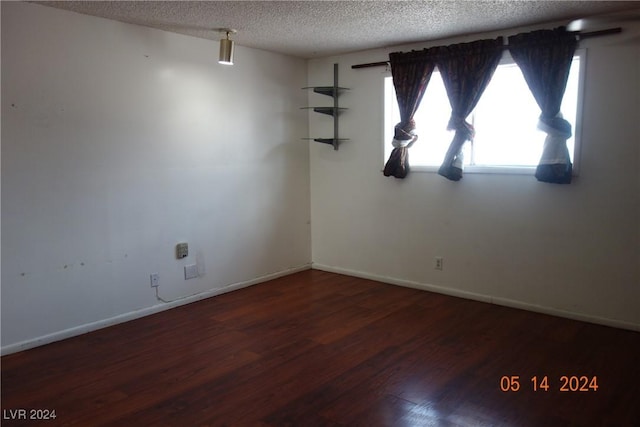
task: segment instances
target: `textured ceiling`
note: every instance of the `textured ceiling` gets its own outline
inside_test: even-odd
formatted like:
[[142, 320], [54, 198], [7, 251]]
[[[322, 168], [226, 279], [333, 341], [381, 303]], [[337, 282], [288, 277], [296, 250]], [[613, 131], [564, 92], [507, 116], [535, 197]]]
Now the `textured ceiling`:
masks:
[[224, 27], [239, 30], [233, 38], [238, 45], [273, 51], [305, 58], [319, 57], [361, 50], [444, 38], [454, 36], [562, 20], [570, 20], [599, 14], [640, 8], [640, 3], [619, 1], [473, 1], [446, 0], [440, 1], [169, 1], [59, 1], [38, 3], [82, 13], [217, 41], [222, 36], [211, 29]]

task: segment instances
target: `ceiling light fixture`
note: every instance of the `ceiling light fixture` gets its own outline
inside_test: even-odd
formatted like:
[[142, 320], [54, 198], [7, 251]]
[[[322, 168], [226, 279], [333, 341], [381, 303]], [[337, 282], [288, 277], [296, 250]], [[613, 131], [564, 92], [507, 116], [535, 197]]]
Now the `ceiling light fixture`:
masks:
[[219, 32], [226, 33], [226, 38], [220, 39], [219, 63], [226, 65], [233, 65], [234, 45], [234, 41], [229, 39], [229, 34], [235, 34], [236, 30], [224, 28], [218, 30]]

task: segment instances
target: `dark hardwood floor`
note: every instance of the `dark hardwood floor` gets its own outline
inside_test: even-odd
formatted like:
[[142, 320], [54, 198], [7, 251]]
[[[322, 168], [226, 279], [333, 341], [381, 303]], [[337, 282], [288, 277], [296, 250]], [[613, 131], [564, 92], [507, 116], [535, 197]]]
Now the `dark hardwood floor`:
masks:
[[[31, 350], [2, 357], [1, 364], [3, 426], [33, 425], [114, 426], [501, 426], [640, 426], [640, 333], [626, 331], [318, 271], [307, 271]], [[19, 409], [26, 409], [26, 417], [47, 415], [46, 410], [55, 410], [55, 420], [21, 420]], [[537, 377], [538, 391], [533, 391], [533, 376]], [[561, 391], [563, 375], [568, 391]]]

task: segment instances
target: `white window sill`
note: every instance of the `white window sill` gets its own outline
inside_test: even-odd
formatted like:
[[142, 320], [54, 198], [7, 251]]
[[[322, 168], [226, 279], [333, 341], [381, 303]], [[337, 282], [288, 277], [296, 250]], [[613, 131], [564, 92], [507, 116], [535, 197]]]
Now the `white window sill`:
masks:
[[[463, 170], [463, 174], [511, 174], [530, 175], [534, 175], [536, 168], [534, 167], [521, 167], [493, 166], [465, 166]], [[441, 166], [422, 166], [410, 165], [411, 172], [418, 172], [437, 173], [440, 167]]]
[[[463, 170], [463, 174], [492, 174], [515, 175], [526, 175], [535, 176], [536, 166], [527, 167], [525, 166], [466, 166]], [[418, 166], [410, 165], [410, 172], [423, 173], [437, 173], [440, 167], [441, 166], [424, 166], [416, 165]], [[577, 169], [574, 164], [572, 176], [578, 176]]]

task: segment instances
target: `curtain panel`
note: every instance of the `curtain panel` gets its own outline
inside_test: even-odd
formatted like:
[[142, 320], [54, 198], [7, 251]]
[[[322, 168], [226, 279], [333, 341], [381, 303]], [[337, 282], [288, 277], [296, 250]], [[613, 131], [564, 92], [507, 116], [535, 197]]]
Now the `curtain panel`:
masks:
[[463, 165], [463, 156], [462, 149], [466, 141], [474, 139], [474, 130], [472, 125], [466, 121], [466, 117], [472, 112], [490, 81], [501, 58], [503, 47], [503, 37], [495, 39], [482, 40], [441, 47], [438, 55], [437, 66], [443, 79], [452, 110], [447, 129], [456, 131], [438, 173], [451, 180], [456, 181], [462, 179]]
[[553, 30], [541, 30], [528, 33], [522, 33], [508, 38], [509, 50], [514, 60], [521, 70], [526, 81], [541, 111], [537, 127], [547, 133], [541, 158], [535, 175], [538, 180], [544, 182], [566, 184], [571, 183], [572, 167], [566, 141], [572, 134], [571, 124], [563, 118], [560, 109], [566, 86], [572, 61], [578, 42], [575, 35], [570, 33], [562, 26]]
[[394, 148], [386, 164], [383, 172], [385, 176], [392, 176], [402, 179], [406, 177], [409, 171], [408, 149], [418, 139], [413, 118], [419, 106], [435, 66], [434, 56], [435, 49], [426, 49], [421, 51], [415, 51], [404, 53], [398, 52], [389, 54], [393, 83], [395, 88], [401, 121], [395, 126], [392, 144]]

